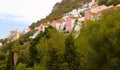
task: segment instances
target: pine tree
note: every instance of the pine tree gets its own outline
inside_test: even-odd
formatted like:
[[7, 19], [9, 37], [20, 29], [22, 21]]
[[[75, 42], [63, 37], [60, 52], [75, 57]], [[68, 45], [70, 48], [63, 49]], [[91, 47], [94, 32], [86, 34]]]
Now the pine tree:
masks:
[[46, 57], [46, 69], [49, 70], [62, 70], [60, 69], [63, 62], [61, 53], [60, 52], [58, 49], [58, 47], [57, 49], [55, 43], [51, 38], [48, 43], [49, 47], [48, 45], [48, 49]]
[[7, 63], [6, 70], [14, 70], [14, 65], [13, 58], [14, 54], [11, 49], [9, 51], [9, 55], [7, 61]]
[[64, 59], [66, 64], [67, 62], [68, 66], [68, 70], [80, 70], [80, 63], [79, 59], [80, 61], [78, 50], [77, 52], [77, 48], [74, 43], [74, 38], [72, 34], [70, 34], [66, 40], [65, 43], [65, 50]]

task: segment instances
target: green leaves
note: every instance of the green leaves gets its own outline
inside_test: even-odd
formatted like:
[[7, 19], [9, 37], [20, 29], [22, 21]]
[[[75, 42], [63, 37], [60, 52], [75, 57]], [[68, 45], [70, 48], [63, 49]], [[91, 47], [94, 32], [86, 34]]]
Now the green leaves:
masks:
[[[118, 54], [118, 51], [120, 51], [120, 46], [119, 42], [120, 32], [119, 33], [120, 27], [119, 28], [120, 24], [120, 20], [117, 19], [120, 18], [120, 14], [119, 15], [118, 11], [120, 12], [120, 9], [118, 8], [114, 10], [112, 10], [110, 11], [105, 13], [102, 18], [101, 20], [92, 21], [88, 21], [87, 24], [87, 26], [81, 31], [81, 35], [79, 37], [80, 42], [85, 40], [86, 44], [85, 46], [89, 45], [88, 46], [89, 48], [89, 46], [95, 51], [92, 54], [96, 53], [97, 56], [96, 57], [92, 57], [92, 59], [95, 59], [95, 62], [97, 66], [97, 70], [115, 70], [119, 69], [120, 62], [119, 59], [120, 58]], [[82, 46], [83, 45], [85, 44], [80, 45]], [[113, 13], [115, 14], [110, 14]], [[81, 48], [83, 47], [79, 47]]]
[[16, 68], [16, 70], [25, 70], [26, 64], [19, 63]]

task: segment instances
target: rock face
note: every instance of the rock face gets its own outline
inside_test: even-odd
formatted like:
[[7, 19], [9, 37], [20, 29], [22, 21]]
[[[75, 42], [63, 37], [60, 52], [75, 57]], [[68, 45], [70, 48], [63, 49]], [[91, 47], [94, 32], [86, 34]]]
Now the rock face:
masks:
[[53, 12], [59, 9], [61, 6], [70, 1], [71, 0], [62, 0], [61, 2], [57, 2], [54, 6], [52, 10], [52, 12]]
[[53, 8], [52, 11], [53, 12], [58, 9], [58, 8], [60, 4], [61, 3], [56, 3]]

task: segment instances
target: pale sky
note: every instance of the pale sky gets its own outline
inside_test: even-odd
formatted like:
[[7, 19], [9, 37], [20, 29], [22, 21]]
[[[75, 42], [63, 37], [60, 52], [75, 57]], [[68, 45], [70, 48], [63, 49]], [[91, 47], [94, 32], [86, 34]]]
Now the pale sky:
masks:
[[22, 29], [28, 26], [33, 22], [37, 22], [36, 21], [41, 19], [42, 18], [43, 18], [50, 13], [53, 7], [56, 3], [56, 2], [60, 2], [62, 0], [0, 0], [0, 38], [3, 38], [7, 36], [9, 32], [9, 31], [18, 29]]

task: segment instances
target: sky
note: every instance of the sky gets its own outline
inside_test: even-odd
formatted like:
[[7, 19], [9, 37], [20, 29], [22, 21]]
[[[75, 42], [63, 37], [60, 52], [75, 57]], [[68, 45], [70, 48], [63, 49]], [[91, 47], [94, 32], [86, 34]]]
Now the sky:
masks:
[[8, 36], [9, 32], [9, 31], [16, 30], [16, 29], [19, 30], [24, 30], [22, 29], [26, 28], [34, 22], [36, 22], [36, 21], [41, 19], [48, 15], [51, 11], [53, 7], [56, 3], [56, 2], [60, 2], [62, 0], [0, 0], [0, 39], [6, 38]]

